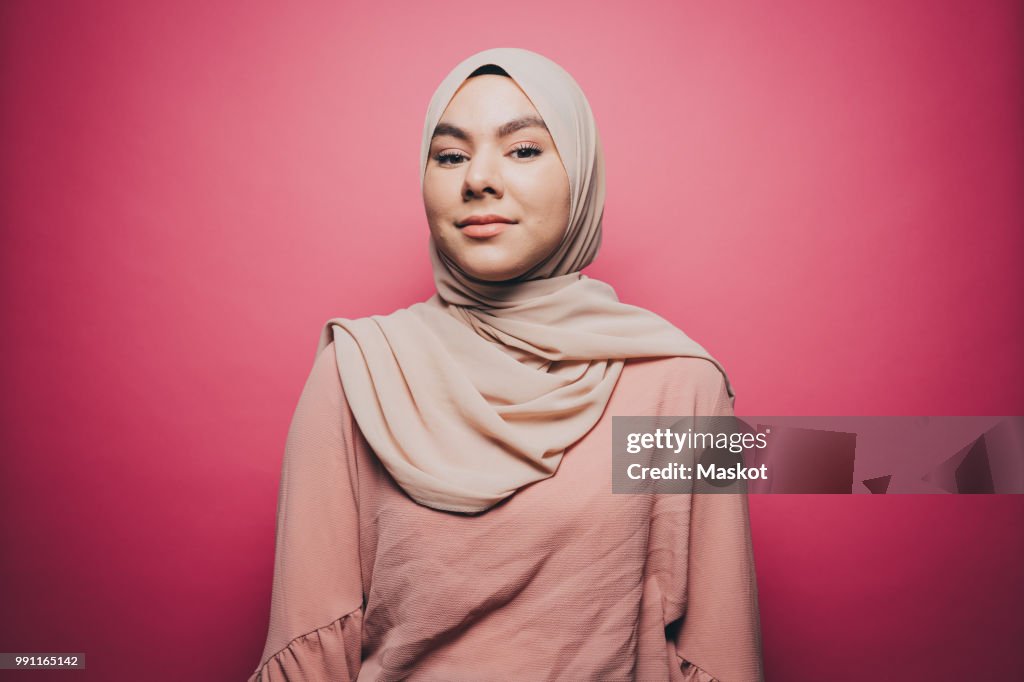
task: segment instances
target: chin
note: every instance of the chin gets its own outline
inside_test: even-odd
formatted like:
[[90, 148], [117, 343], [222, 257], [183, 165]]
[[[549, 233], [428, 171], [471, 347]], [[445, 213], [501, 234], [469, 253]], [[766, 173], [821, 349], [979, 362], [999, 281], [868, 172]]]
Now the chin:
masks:
[[473, 278], [489, 282], [499, 282], [513, 279], [524, 273], [528, 268], [517, 265], [486, 263], [460, 263], [460, 267]]
[[522, 266], [521, 259], [513, 259], [506, 245], [491, 243], [480, 242], [466, 245], [469, 248], [458, 248], [449, 253], [450, 259], [457, 263], [460, 269], [474, 279], [490, 282], [498, 282], [516, 277], [528, 268]]
[[470, 270], [463, 268], [471, 277], [488, 282], [497, 283], [504, 281], [513, 279], [526, 271], [524, 270], [515, 270], [495, 272], [496, 271], [476, 271]]

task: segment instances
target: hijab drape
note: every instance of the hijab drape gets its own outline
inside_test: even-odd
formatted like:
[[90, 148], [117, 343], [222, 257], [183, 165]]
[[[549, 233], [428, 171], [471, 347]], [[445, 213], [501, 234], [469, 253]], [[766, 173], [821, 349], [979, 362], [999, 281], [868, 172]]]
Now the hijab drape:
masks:
[[[596, 124], [586, 96], [571, 75], [551, 60], [522, 48], [493, 48], [477, 53], [458, 64], [436, 89], [427, 111], [420, 156], [421, 187], [426, 168], [433, 130], [461, 83], [478, 67], [492, 63], [505, 70], [529, 98], [546, 123], [568, 175], [571, 197], [569, 224], [557, 248], [525, 274], [509, 282], [483, 283], [469, 277], [429, 239], [436, 293], [427, 300], [388, 314], [355, 319], [332, 318], [323, 325], [317, 352], [334, 340], [341, 381], [360, 431], [395, 481], [419, 504], [440, 510], [470, 513], [483, 512], [525, 486], [554, 475], [567, 448], [582, 438], [599, 421], [628, 357], [693, 356], [709, 359], [726, 375], [720, 364], [703, 348], [668, 321], [648, 310], [620, 302], [612, 286], [579, 272], [594, 260], [600, 245], [605, 193], [604, 161]], [[730, 399], [735, 394], [725, 377]]]

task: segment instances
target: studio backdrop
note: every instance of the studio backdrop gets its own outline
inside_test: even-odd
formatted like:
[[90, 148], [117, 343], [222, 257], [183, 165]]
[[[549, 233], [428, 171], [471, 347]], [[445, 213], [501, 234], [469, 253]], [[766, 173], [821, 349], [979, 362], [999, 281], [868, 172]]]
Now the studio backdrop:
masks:
[[[3, 376], [0, 652], [83, 652], [90, 679], [244, 679], [256, 665], [266, 634], [273, 563], [275, 505], [285, 436], [325, 319], [387, 313], [433, 294], [417, 163], [426, 104], [450, 65], [487, 46], [515, 46], [541, 52], [572, 72], [591, 102], [605, 147], [608, 191], [601, 253], [585, 273], [613, 284], [621, 300], [657, 311], [707, 348], [729, 370], [739, 415], [1024, 415], [1024, 302], [1022, 10], [1019, 2], [535, 2], [493, 6], [470, 3], [6, 1], [0, 4], [0, 229]], [[771, 680], [1010, 679], [1024, 667], [1022, 495], [776, 495], [750, 497], [767, 679]]]

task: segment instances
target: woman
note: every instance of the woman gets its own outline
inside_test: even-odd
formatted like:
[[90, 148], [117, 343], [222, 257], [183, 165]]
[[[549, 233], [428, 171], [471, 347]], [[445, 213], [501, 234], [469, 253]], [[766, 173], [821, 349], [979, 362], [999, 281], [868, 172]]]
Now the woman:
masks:
[[578, 84], [560, 66], [529, 50], [500, 48], [483, 51], [458, 64], [437, 89], [428, 109], [421, 150], [422, 191], [431, 235], [429, 246], [437, 292], [432, 298], [385, 316], [327, 320], [288, 434], [279, 495], [271, 620], [266, 646], [253, 680], [762, 680], [756, 586], [744, 495], [611, 494], [611, 416], [618, 415], [731, 415], [734, 396], [722, 367], [687, 335], [650, 311], [619, 302], [612, 287], [579, 273], [598, 253], [605, 190], [603, 158], [593, 114]]

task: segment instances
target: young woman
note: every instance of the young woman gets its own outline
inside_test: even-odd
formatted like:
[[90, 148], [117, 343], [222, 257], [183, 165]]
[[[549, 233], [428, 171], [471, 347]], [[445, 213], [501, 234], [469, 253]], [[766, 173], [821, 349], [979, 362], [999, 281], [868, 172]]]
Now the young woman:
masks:
[[599, 249], [605, 189], [602, 149], [591, 108], [575, 80], [557, 64], [527, 49], [499, 48], [477, 53], [453, 68], [429, 104], [421, 150], [422, 192], [431, 235], [429, 246], [437, 292], [432, 298], [386, 315], [327, 321], [287, 437], [279, 494], [271, 619], [263, 657], [249, 681], [307, 680], [761, 680], [762, 674], [756, 584], [744, 494], [611, 494], [612, 415], [731, 415], [734, 397], [724, 370], [703, 348], [654, 312], [620, 302], [611, 286], [581, 274]]

